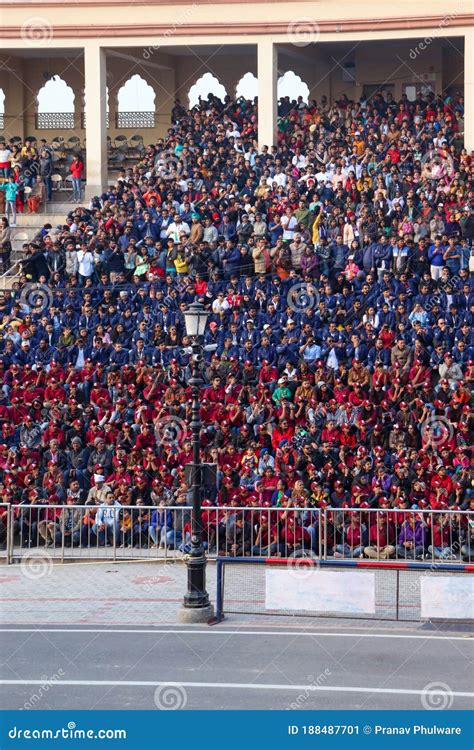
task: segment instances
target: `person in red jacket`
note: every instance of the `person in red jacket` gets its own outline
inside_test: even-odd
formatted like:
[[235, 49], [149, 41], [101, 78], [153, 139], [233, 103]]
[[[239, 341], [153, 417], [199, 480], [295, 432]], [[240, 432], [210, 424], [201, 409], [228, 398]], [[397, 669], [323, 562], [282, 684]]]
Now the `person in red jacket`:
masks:
[[364, 555], [369, 558], [373, 558], [385, 560], [393, 556], [395, 552], [395, 547], [393, 543], [395, 536], [394, 526], [385, 513], [381, 512], [369, 513], [369, 521], [370, 525], [368, 535], [368, 544], [364, 549]]
[[431, 543], [428, 547], [429, 553], [436, 559], [455, 559], [455, 555], [452, 548], [453, 538], [453, 529], [450, 522], [452, 520], [445, 514], [434, 515], [428, 514], [428, 527], [431, 527]]
[[80, 203], [82, 195], [82, 178], [84, 169], [84, 165], [78, 154], [76, 155], [73, 160], [70, 167], [70, 171], [72, 179], [73, 191], [73, 202]]
[[225, 392], [222, 386], [220, 377], [213, 377], [212, 385], [204, 390], [203, 397], [205, 399], [212, 404], [223, 403], [225, 398]]

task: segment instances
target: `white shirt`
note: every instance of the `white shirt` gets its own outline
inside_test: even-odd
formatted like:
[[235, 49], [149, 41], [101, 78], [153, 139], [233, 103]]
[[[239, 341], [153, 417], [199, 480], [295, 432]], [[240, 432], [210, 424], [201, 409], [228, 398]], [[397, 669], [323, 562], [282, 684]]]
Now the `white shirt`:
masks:
[[213, 313], [218, 313], [223, 312], [229, 309], [230, 305], [228, 301], [224, 298], [221, 302], [219, 299], [214, 300], [212, 304], [212, 309]]
[[80, 348], [78, 352], [75, 364], [75, 369], [81, 369], [84, 367], [85, 361], [84, 352], [83, 348]]
[[289, 216], [283, 215], [281, 218], [281, 225], [283, 226], [284, 230], [282, 238], [284, 240], [293, 240], [294, 236], [294, 227], [298, 225], [297, 219], [293, 216]]
[[185, 233], [188, 237], [190, 233], [190, 228], [188, 224], [182, 221], [178, 223], [173, 222], [168, 226], [167, 232], [167, 236], [172, 238], [175, 244], [179, 243], [181, 240], [180, 234]]
[[334, 348], [332, 348], [329, 353], [327, 359], [326, 363], [328, 367], [334, 370], [338, 370], [339, 364]]
[[79, 265], [78, 269], [80, 274], [87, 277], [92, 275], [94, 268], [93, 255], [88, 251], [79, 250], [77, 254], [78, 261]]
[[302, 154], [298, 155], [295, 155], [292, 159], [292, 164], [298, 168], [299, 169], [301, 169], [305, 167], [307, 163], [307, 161], [306, 157]]
[[273, 175], [272, 180], [272, 182], [276, 182], [278, 186], [286, 186], [287, 178], [286, 174], [284, 172], [280, 172], [278, 173]]

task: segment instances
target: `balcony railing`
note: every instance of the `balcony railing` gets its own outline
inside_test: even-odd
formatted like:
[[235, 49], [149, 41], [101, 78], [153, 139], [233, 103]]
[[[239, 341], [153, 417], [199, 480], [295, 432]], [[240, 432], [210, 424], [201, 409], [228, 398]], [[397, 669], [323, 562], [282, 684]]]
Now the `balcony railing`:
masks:
[[116, 117], [116, 128], [151, 128], [155, 127], [155, 114], [154, 110], [149, 112], [117, 112]]
[[53, 113], [36, 113], [36, 129], [50, 129], [55, 130], [74, 129], [75, 125], [75, 115], [71, 112], [61, 113], [63, 112]]

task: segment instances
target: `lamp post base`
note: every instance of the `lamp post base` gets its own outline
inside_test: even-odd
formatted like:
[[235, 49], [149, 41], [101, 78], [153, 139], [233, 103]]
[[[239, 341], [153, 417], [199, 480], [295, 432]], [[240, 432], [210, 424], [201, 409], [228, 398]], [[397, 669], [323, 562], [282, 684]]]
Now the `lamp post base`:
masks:
[[187, 624], [206, 623], [214, 617], [214, 607], [210, 604], [204, 607], [191, 608], [185, 607], [183, 604], [179, 609], [177, 615], [177, 622], [180, 624]]

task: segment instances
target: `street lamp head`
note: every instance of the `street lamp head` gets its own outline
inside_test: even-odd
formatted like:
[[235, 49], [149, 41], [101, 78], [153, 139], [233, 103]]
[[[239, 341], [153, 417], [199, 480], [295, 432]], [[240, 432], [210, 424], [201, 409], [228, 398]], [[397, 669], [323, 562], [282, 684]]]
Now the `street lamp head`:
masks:
[[204, 334], [209, 313], [200, 302], [193, 302], [184, 313], [186, 332], [189, 337], [202, 337]]

